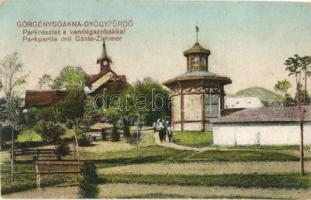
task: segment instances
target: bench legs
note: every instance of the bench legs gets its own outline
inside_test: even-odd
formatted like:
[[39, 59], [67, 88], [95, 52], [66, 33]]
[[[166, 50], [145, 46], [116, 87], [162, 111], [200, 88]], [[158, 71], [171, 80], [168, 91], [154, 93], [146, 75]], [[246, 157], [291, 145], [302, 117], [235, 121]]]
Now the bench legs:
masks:
[[40, 174], [37, 174], [37, 178], [36, 183], [37, 181], [37, 187], [40, 188], [41, 184], [41, 179]]
[[38, 165], [36, 163], [36, 183], [38, 188], [40, 188], [41, 184], [41, 179], [40, 174], [38, 169]]

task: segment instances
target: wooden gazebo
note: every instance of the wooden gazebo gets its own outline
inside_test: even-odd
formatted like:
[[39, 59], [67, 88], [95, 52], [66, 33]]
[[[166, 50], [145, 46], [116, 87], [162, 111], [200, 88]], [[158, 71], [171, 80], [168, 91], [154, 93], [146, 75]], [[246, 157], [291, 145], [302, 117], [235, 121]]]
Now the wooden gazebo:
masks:
[[221, 112], [224, 108], [224, 97], [225, 95], [224, 86], [232, 83], [231, 79], [227, 77], [217, 75], [208, 71], [208, 58], [210, 54], [210, 50], [203, 47], [197, 42], [192, 47], [184, 52], [184, 55], [187, 59], [187, 72], [184, 73], [174, 78], [164, 82], [164, 84], [169, 88], [172, 102], [172, 118], [171, 120], [174, 130], [198, 130], [202, 131], [211, 129], [210, 119], [221, 117]]

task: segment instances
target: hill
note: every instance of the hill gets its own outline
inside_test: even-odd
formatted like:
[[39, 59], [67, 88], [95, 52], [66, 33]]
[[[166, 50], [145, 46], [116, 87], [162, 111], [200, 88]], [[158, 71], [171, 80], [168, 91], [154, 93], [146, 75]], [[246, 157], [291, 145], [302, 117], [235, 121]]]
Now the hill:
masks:
[[260, 99], [264, 104], [279, 103], [283, 102], [284, 98], [284, 97], [274, 92], [264, 88], [258, 87], [251, 87], [239, 91], [233, 96], [246, 96], [251, 97], [249, 96], [261, 98]]

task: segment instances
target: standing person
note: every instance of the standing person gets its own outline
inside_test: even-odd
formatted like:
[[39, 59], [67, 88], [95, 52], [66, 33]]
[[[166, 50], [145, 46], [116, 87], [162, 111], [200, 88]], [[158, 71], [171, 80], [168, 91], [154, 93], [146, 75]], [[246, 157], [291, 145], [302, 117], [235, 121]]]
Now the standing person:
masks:
[[163, 123], [159, 120], [158, 122], [157, 129], [159, 133], [157, 134], [159, 134], [159, 138], [161, 143], [163, 142], [163, 136], [164, 128]]
[[158, 119], [156, 123], [156, 131], [160, 131], [160, 125], [159, 127], [160, 123], [160, 119]]
[[170, 142], [172, 142], [173, 132], [172, 125], [171, 127], [170, 123], [167, 129], [167, 133], [169, 141]]
[[162, 122], [163, 126], [163, 134], [162, 132], [163, 136], [162, 136], [164, 141], [166, 141], [167, 131], [167, 126], [168, 128], [167, 120], [166, 122], [163, 118]]
[[155, 122], [153, 122], [152, 128], [153, 126], [154, 134], [157, 130], [157, 123]]

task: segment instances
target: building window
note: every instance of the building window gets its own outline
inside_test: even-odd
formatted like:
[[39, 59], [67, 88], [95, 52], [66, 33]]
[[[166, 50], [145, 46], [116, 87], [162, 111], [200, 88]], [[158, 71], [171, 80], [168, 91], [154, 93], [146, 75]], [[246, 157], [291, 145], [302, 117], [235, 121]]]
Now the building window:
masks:
[[205, 56], [201, 56], [201, 66], [206, 66], [207, 61], [206, 63], [206, 57]]
[[194, 56], [192, 59], [192, 66], [199, 66], [200, 58], [199, 56]]
[[220, 99], [219, 95], [215, 94], [205, 94], [205, 118], [215, 118], [220, 116]]

